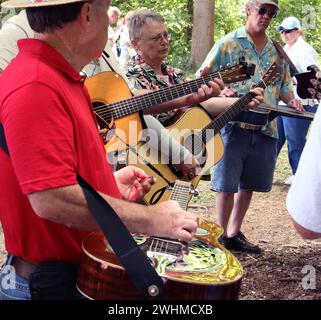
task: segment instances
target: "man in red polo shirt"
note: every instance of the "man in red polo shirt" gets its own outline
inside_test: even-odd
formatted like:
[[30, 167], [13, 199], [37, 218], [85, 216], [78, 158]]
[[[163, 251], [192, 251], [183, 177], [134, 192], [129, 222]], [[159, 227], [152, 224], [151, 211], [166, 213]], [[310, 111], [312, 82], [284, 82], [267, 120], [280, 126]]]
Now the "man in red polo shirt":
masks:
[[[90, 99], [84, 86], [84, 78], [78, 74], [86, 64], [100, 56], [106, 43], [108, 22], [106, 8], [110, 4], [110, 0], [51, 0], [31, 2], [27, 0], [12, 0], [2, 4], [8, 7], [26, 7], [29, 24], [37, 34], [35, 39], [23, 39], [18, 42], [19, 54], [0, 76], [0, 123], [4, 129], [10, 156], [0, 149], [0, 217], [5, 237], [6, 248], [9, 254], [8, 265], [12, 264], [17, 272], [14, 287], [3, 287], [0, 277], [0, 298], [31, 299], [28, 283], [28, 277], [35, 264], [45, 261], [64, 261], [77, 264], [80, 258], [81, 242], [90, 231], [100, 230], [89, 210], [81, 188], [78, 184], [76, 178], [77, 173], [86, 179], [110, 204], [131, 232], [144, 233], [189, 241], [197, 226], [195, 216], [180, 209], [176, 202], [170, 201], [149, 207], [122, 200], [139, 200], [150, 187], [150, 183], [145, 173], [132, 167], [128, 167], [114, 175], [110, 166], [106, 161], [105, 151], [98, 134], [96, 121], [92, 111]], [[213, 88], [203, 88], [205, 95], [209, 95]]]

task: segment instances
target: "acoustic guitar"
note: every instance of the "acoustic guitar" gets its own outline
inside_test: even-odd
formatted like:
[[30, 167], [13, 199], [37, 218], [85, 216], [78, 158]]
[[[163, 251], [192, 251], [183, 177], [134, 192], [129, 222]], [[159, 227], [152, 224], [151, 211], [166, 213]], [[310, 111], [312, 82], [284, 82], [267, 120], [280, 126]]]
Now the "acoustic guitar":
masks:
[[[223, 126], [234, 119], [245, 107], [253, 99], [253, 94], [249, 92], [230, 106], [226, 111], [222, 113], [213, 120], [207, 112], [202, 108], [198, 107], [194, 107], [185, 112], [178, 121], [169, 127], [166, 128], [173, 137], [196, 157], [201, 166], [201, 170], [197, 176], [192, 180], [192, 185], [194, 189], [196, 188], [203, 174], [204, 174], [223, 157], [224, 149], [224, 145], [221, 137], [219, 133]], [[148, 144], [144, 142], [139, 142], [135, 149], [130, 147], [127, 157], [127, 164], [136, 166], [143, 169], [148, 175], [152, 175], [157, 178], [156, 183], [152, 186], [150, 191], [145, 195], [144, 200], [147, 204], [155, 204], [159, 201], [163, 201], [168, 200], [170, 194], [167, 187], [173, 184], [182, 175], [176, 165], [164, 158], [161, 152], [156, 152], [150, 148]], [[272, 64], [256, 87], [265, 88], [280, 76], [281, 68], [276, 64]]]
[[314, 118], [315, 113], [304, 111], [306, 112], [298, 111], [294, 108], [290, 108], [285, 106], [280, 107], [278, 106], [273, 106], [262, 103], [260, 106], [263, 109], [270, 111], [268, 115], [269, 122], [270, 121], [272, 121], [275, 117], [279, 116], [283, 116], [300, 119], [308, 120], [312, 121]]
[[136, 145], [143, 125], [139, 112], [150, 107], [179, 98], [197, 91], [203, 85], [219, 77], [225, 84], [249, 79], [254, 73], [255, 65], [249, 65], [241, 58], [240, 63], [220, 70], [219, 72], [209, 74], [204, 77], [157, 90], [147, 94], [133, 97], [124, 79], [114, 72], [103, 72], [87, 79], [86, 84], [98, 122], [100, 129], [105, 129], [107, 133], [107, 141], [106, 148], [108, 152], [115, 151], [126, 150], [129, 145]]
[[[195, 235], [189, 244], [174, 240], [155, 237], [148, 237], [144, 235], [132, 235], [149, 259], [154, 268], [162, 278], [165, 284], [165, 291], [164, 300], [216, 300], [237, 299], [243, 274], [243, 269], [239, 261], [216, 240], [222, 233], [222, 228], [214, 223], [199, 219], [199, 227]], [[78, 290], [86, 297], [90, 299], [103, 300], [136, 299], [142, 299], [122, 266], [105, 239], [102, 233], [91, 233], [83, 242], [83, 260], [79, 272], [77, 284]], [[181, 207], [186, 209], [192, 187], [190, 182], [176, 181], [171, 194], [171, 199], [177, 200]]]

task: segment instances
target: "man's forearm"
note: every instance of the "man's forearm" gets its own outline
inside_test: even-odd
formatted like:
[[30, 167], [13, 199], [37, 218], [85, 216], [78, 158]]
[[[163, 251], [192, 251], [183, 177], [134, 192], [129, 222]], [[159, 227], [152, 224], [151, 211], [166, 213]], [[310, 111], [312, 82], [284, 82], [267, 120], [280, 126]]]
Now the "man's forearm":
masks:
[[201, 106], [207, 110], [207, 112], [209, 112], [211, 116], [216, 116], [223, 112], [235, 102], [240, 98], [231, 98], [219, 97], [215, 97], [201, 103]]
[[293, 92], [288, 92], [286, 93], [285, 93], [281, 95], [281, 100], [285, 103], [287, 104], [296, 97], [294, 96]]
[[[80, 186], [78, 185], [73, 185], [34, 193], [28, 196], [33, 209], [40, 218], [44, 218], [56, 223], [62, 224], [70, 228], [89, 231], [96, 231], [100, 229], [95, 219], [89, 210], [86, 199]], [[146, 229], [147, 218], [147, 207], [108, 196], [104, 194], [100, 193], [103, 198], [109, 203], [126, 225], [131, 232], [141, 232]], [[108, 214], [106, 211], [106, 219], [108, 219]]]

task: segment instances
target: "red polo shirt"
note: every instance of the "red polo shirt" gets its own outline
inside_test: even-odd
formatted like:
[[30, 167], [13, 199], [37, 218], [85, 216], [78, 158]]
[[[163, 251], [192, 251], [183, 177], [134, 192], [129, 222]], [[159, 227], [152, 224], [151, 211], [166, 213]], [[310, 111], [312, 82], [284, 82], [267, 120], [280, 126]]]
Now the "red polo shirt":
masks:
[[5, 237], [6, 248], [8, 252], [32, 262], [38, 262], [48, 260], [61, 260], [75, 262], [79, 261], [82, 240], [88, 233], [66, 227], [38, 217], [32, 209], [26, 195], [34, 192], [76, 184], [76, 173], [80, 174], [97, 190], [116, 197], [120, 197], [111, 167], [106, 160], [105, 150], [98, 134], [96, 121], [91, 109], [91, 103], [84, 82], [85, 78], [78, 73], [62, 56], [46, 43], [33, 39], [18, 40], [19, 53], [0, 77], [0, 122], [4, 127], [10, 154], [10, 159], [0, 148], [0, 217]]

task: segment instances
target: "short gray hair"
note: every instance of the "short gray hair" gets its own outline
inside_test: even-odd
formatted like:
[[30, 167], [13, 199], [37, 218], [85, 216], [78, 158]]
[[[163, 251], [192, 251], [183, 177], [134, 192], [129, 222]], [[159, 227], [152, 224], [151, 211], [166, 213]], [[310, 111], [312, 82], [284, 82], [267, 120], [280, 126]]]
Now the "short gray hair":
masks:
[[108, 10], [108, 14], [109, 12], [110, 14], [115, 12], [116, 13], [120, 16], [121, 14], [121, 12], [119, 8], [114, 6], [110, 6]]
[[163, 16], [157, 13], [150, 10], [144, 9], [136, 11], [133, 16], [131, 16], [128, 24], [130, 40], [139, 40], [141, 36], [141, 31], [142, 29], [149, 21], [153, 21], [165, 23], [165, 20]]

